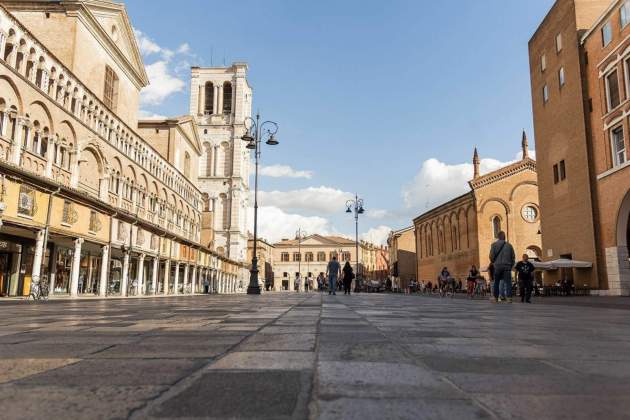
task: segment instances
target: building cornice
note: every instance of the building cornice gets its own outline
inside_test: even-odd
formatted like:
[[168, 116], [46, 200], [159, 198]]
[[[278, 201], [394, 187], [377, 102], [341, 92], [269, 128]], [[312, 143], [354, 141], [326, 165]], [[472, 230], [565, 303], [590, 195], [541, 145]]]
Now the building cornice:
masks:
[[526, 158], [510, 165], [505, 166], [495, 171], [491, 172], [468, 182], [472, 190], [475, 190], [494, 183], [513, 175], [524, 171], [529, 170], [536, 172], [536, 161], [530, 158]]

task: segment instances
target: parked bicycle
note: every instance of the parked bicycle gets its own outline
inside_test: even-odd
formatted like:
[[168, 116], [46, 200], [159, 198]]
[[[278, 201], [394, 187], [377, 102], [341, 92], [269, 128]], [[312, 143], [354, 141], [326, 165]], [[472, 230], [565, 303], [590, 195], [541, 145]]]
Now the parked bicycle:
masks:
[[32, 297], [34, 301], [47, 300], [49, 295], [49, 289], [48, 282], [43, 280], [35, 281], [31, 283], [30, 293], [27, 297], [27, 300]]

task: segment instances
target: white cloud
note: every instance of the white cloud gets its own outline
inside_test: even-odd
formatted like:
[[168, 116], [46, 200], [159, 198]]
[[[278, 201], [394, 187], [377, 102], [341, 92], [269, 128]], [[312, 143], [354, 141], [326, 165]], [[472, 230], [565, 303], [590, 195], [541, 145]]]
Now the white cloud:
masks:
[[347, 200], [353, 198], [353, 194], [329, 187], [321, 186], [288, 191], [275, 191], [267, 192], [263, 191], [259, 192], [259, 201], [265, 206], [269, 206], [291, 211], [300, 210], [304, 210], [310, 212], [331, 214], [345, 211], [345, 204]]
[[[474, 170], [472, 163], [450, 164], [432, 158], [423, 162], [419, 171], [411, 182], [403, 186], [402, 190], [403, 202], [406, 209], [416, 211], [426, 211], [470, 190], [467, 182], [473, 178]], [[480, 170], [481, 175], [496, 170], [521, 158], [523, 152], [519, 152], [514, 161], [504, 162], [493, 159], [481, 159]], [[530, 151], [530, 157], [535, 158], [535, 153]]]
[[184, 90], [185, 86], [185, 82], [173, 74], [170, 69], [167, 61], [161, 60], [149, 65], [145, 67], [150, 81], [150, 85], [143, 89], [141, 93], [141, 103], [144, 105], [159, 105], [163, 103], [166, 98], [173, 94]]
[[368, 231], [360, 235], [360, 238], [376, 245], [387, 245], [387, 239], [392, 229], [387, 226], [381, 225], [374, 228], [369, 229]]
[[391, 215], [389, 211], [384, 209], [367, 209], [365, 214], [368, 218], [378, 220], [383, 219], [390, 216]]
[[187, 43], [182, 43], [177, 50], [177, 53], [183, 54], [187, 54], [190, 53], [191, 49], [189, 44]]
[[146, 120], [150, 120], [154, 119], [157, 120], [164, 119], [168, 118], [166, 116], [151, 112], [152, 111], [142, 110], [142, 108], [139, 112], [139, 119]]
[[139, 30], [134, 28], [134, 33], [136, 37], [140, 51], [143, 56], [147, 56], [159, 53], [163, 50], [160, 46]]
[[141, 52], [145, 59], [152, 58], [156, 60], [146, 65], [146, 69], [150, 84], [141, 91], [141, 104], [144, 106], [157, 106], [162, 104], [167, 98], [176, 93], [184, 91], [186, 84], [184, 80], [188, 77], [191, 65], [191, 61], [199, 63], [201, 59], [191, 51], [191, 46], [187, 43], [183, 43], [175, 50], [164, 47], [158, 44], [148, 36], [138, 29], [134, 29], [134, 33], [136, 37]]
[[[334, 231], [329, 220], [318, 216], [305, 216], [297, 214], [290, 214], [276, 207], [270, 206], [259, 207], [258, 214], [258, 233], [259, 237], [264, 238], [269, 242], [274, 243], [286, 238], [294, 238], [297, 230], [301, 228], [310, 234], [316, 233], [324, 235], [331, 235]], [[250, 230], [253, 231], [253, 209], [250, 207], [248, 219], [250, 222]]]
[[265, 166], [260, 168], [259, 173], [264, 176], [272, 177], [277, 178], [302, 178], [311, 179], [313, 175], [313, 171], [296, 170], [287, 165], [271, 165], [269, 166]]

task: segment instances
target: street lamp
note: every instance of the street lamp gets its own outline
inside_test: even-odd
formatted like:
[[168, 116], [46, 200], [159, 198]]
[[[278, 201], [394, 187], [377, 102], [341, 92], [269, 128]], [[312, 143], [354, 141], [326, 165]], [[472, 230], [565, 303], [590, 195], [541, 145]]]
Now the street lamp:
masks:
[[296, 238], [298, 241], [298, 252], [299, 256], [298, 263], [298, 271], [300, 277], [301, 275], [301, 262], [302, 258], [301, 249], [301, 241], [307, 237], [307, 235], [306, 231], [305, 231], [300, 228], [296, 232]]
[[358, 279], [359, 271], [359, 248], [358, 229], [358, 225], [359, 215], [364, 214], [365, 211], [363, 205], [364, 204], [363, 199], [360, 199], [356, 193], [355, 198], [346, 202], [346, 213], [350, 214], [354, 213], [355, 223], [355, 249], [357, 261], [356, 262], [356, 274]]
[[246, 118], [244, 124], [247, 131], [241, 139], [247, 143], [246, 148], [254, 151], [255, 157], [255, 183], [254, 206], [254, 240], [252, 262], [250, 273], [250, 282], [247, 290], [247, 294], [260, 294], [261, 290], [258, 281], [258, 276], [257, 239], [257, 220], [258, 204], [257, 200], [258, 188], [258, 174], [259, 162], [261, 151], [261, 143], [263, 138], [267, 137], [266, 144], [272, 146], [278, 145], [278, 141], [275, 136], [278, 130], [278, 124], [272, 121], [268, 121], [260, 122], [260, 115], [257, 113], [255, 121], [251, 116]]

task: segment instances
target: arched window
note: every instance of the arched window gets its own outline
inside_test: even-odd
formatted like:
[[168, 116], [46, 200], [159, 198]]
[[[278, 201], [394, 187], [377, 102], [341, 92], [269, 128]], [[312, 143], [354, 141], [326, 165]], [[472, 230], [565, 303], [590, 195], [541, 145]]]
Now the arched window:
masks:
[[223, 85], [223, 114], [231, 114], [232, 112], [232, 84], [229, 82], [225, 82]]
[[119, 81], [118, 77], [112, 68], [106, 65], [105, 73], [104, 96], [104, 102], [107, 107], [116, 113], [118, 98], [118, 85]]
[[493, 230], [493, 234], [495, 239], [498, 238], [498, 235], [501, 230], [501, 220], [499, 216], [494, 216], [492, 220]]
[[207, 82], [205, 86], [205, 95], [204, 114], [206, 115], [210, 115], [214, 113], [214, 87], [212, 82]]

